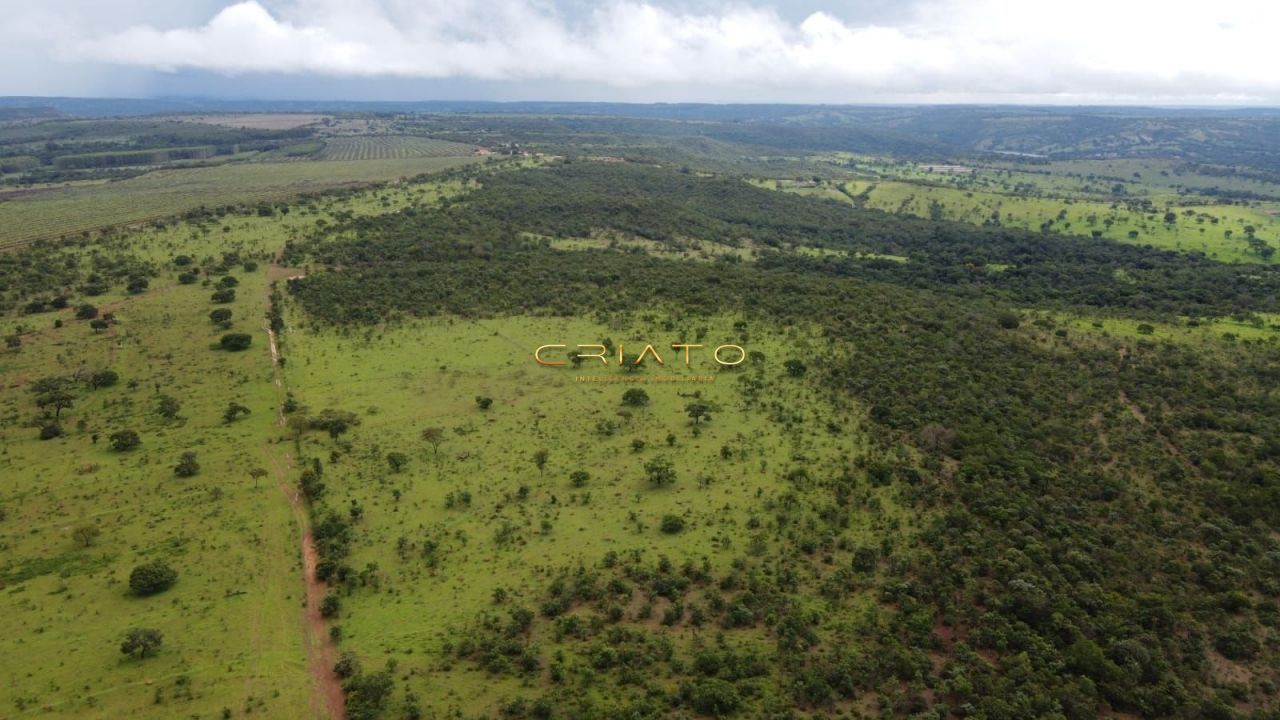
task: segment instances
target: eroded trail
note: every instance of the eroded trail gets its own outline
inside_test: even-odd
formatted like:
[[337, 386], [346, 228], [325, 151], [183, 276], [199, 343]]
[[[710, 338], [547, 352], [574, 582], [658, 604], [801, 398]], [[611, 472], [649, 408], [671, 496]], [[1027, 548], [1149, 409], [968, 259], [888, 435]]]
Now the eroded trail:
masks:
[[[305, 507], [297, 489], [288, 475], [294, 464], [292, 454], [287, 449], [283, 454], [283, 462], [276, 465], [276, 474], [279, 488], [288, 500], [300, 527], [306, 601], [304, 616], [305, 643], [308, 651], [308, 667], [313, 689], [312, 702], [314, 715], [332, 720], [345, 720], [344, 697], [340, 680], [334, 671], [336, 660], [336, 649], [328, 636], [320, 608], [328, 586], [317, 577], [317, 554]], [[268, 339], [274, 382], [279, 392], [284, 392], [280, 367], [277, 338], [268, 321], [264, 320], [264, 328]], [[281, 277], [281, 268], [275, 262], [270, 266], [268, 278]], [[277, 411], [277, 424], [282, 427], [287, 423], [282, 409]], [[268, 286], [268, 310], [270, 310], [270, 291]]]

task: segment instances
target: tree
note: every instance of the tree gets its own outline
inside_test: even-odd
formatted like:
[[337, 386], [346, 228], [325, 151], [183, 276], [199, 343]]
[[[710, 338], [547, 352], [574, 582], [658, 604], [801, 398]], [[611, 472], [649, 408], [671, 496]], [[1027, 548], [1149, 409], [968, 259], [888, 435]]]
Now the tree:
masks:
[[623, 393], [622, 400], [623, 404], [634, 407], [640, 407], [648, 404], [650, 399], [646, 391], [641, 388], [630, 388]]
[[176, 476], [184, 478], [191, 477], [197, 474], [200, 468], [197, 458], [197, 454], [193, 451], [186, 451], [181, 454], [179, 463], [175, 466], [174, 471]]
[[122, 653], [134, 659], [141, 659], [156, 653], [163, 644], [163, 635], [160, 630], [149, 628], [135, 628], [128, 631], [123, 638], [120, 648]]
[[231, 423], [237, 420], [241, 417], [251, 414], [251, 410], [245, 406], [234, 402], [230, 402], [224, 412], [223, 417], [224, 422]]
[[72, 532], [72, 536], [79, 545], [86, 548], [92, 546], [101, 533], [101, 530], [96, 525], [90, 524], [83, 524], [75, 528]]
[[346, 716], [352, 720], [372, 720], [383, 715], [385, 706], [395, 687], [395, 681], [389, 672], [383, 671], [357, 675], [347, 680], [343, 685]]
[[571, 485], [576, 488], [584, 487], [590, 479], [590, 474], [584, 470], [578, 470], [571, 473], [570, 477]]
[[792, 377], [800, 377], [806, 374], [807, 370], [807, 366], [801, 361], [797, 359], [790, 359], [784, 362], [784, 367], [788, 375]]
[[5, 341], [7, 348], [15, 350], [19, 349], [22, 345], [22, 341], [20, 336], [16, 334], [6, 336]]
[[120, 452], [133, 450], [140, 445], [140, 437], [138, 433], [131, 429], [124, 429], [111, 434], [108, 439], [111, 449]]
[[213, 293], [211, 297], [212, 302], [222, 304], [232, 303], [236, 297], [236, 291], [232, 288], [220, 288]]
[[491, 406], [493, 402], [493, 398], [481, 396], [476, 396], [475, 400], [476, 404], [480, 410], [488, 410]]
[[997, 322], [1000, 327], [1004, 329], [1010, 330], [1018, 328], [1020, 324], [1020, 318], [1016, 313], [1008, 312], [1002, 312], [997, 317]]
[[326, 595], [321, 602], [319, 609], [322, 617], [327, 618], [332, 618], [337, 616], [341, 610], [341, 601], [339, 596], [331, 592]]
[[119, 380], [119, 375], [115, 371], [108, 369], [103, 369], [93, 374], [89, 380], [90, 387], [96, 389], [108, 387], [115, 385]]
[[90, 326], [94, 331], [96, 333], [107, 329], [110, 325], [109, 321], [101, 318], [96, 318], [90, 321]]
[[91, 320], [97, 317], [99, 312], [97, 308], [93, 305], [88, 303], [78, 306], [75, 315], [77, 319], [86, 320]]
[[853, 554], [851, 565], [852, 569], [859, 572], [870, 572], [875, 570], [878, 556], [877, 551], [871, 547], [864, 546], [856, 549]]
[[228, 308], [217, 308], [210, 312], [209, 317], [212, 323], [224, 328], [229, 328], [232, 317], [232, 311]]
[[694, 686], [690, 695], [690, 703], [695, 711], [701, 714], [719, 717], [731, 714], [738, 710], [741, 705], [741, 697], [735, 685], [727, 680], [712, 677], [702, 680]]
[[533, 453], [533, 460], [541, 475], [546, 465], [550, 455], [546, 449], [539, 449]]
[[174, 420], [177, 416], [181, 408], [181, 403], [177, 399], [167, 395], [160, 395], [157, 400], [156, 412], [162, 417], [167, 420]]
[[709, 406], [703, 403], [697, 402], [686, 404], [685, 412], [691, 419], [696, 426], [703, 420], [710, 420], [711, 418]]
[[222, 336], [220, 341], [220, 345], [224, 350], [233, 351], [242, 351], [247, 349], [251, 346], [252, 340], [252, 336], [246, 333], [230, 333]]
[[393, 473], [400, 473], [408, 465], [408, 457], [404, 453], [398, 452], [389, 452], [386, 457], [388, 463]]
[[55, 413], [55, 418], [59, 418], [61, 410], [73, 408], [74, 402], [74, 397], [69, 393], [61, 389], [55, 389], [40, 395], [36, 398], [36, 403], [38, 407], [45, 409], [52, 407]]
[[137, 596], [149, 596], [165, 591], [174, 585], [178, 576], [177, 571], [162, 560], [156, 560], [136, 566], [130, 574], [129, 585], [131, 591]]
[[671, 460], [662, 456], [658, 456], [645, 463], [644, 468], [650, 485], [658, 488], [670, 486], [676, 481], [676, 470]]
[[334, 667], [334, 673], [340, 678], [345, 679], [361, 674], [362, 667], [357, 655], [351, 651], [345, 651], [340, 656]]
[[444, 429], [439, 427], [429, 427], [423, 429], [421, 432], [422, 439], [431, 445], [433, 450], [433, 456], [438, 456], [438, 448], [444, 437]]
[[60, 425], [56, 423], [50, 423], [42, 426], [39, 436], [40, 440], [50, 440], [62, 436], [64, 432]]

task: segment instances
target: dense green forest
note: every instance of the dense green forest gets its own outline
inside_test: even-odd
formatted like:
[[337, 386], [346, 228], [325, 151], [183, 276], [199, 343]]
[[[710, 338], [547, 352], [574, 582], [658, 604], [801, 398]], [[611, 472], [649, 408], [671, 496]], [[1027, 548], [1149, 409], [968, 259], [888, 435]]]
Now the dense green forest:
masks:
[[[595, 661], [594, 687], [608, 687], [604, 704], [587, 687], [554, 680], [503, 710], [512, 717], [659, 717], [679, 707], [707, 715], [730, 715], [761, 697], [783, 698], [755, 711], [770, 718], [839, 710], [866, 693], [877, 693], [886, 717], [1091, 718], [1106, 710], [1153, 718], [1276, 718], [1280, 663], [1280, 431], [1280, 349], [1274, 341], [1227, 340], [1193, 344], [1092, 333], [1054, 320], [1061, 313], [1082, 312], [1169, 322], [1277, 311], [1280, 276], [1272, 268], [1230, 266], [1205, 259], [1102, 241], [910, 219], [751, 187], [737, 179], [618, 164], [574, 162], [481, 177], [482, 187], [436, 208], [412, 208], [319, 228], [287, 248], [286, 261], [311, 268], [305, 278], [288, 281], [288, 292], [314, 322], [343, 328], [396, 323], [414, 316], [601, 315], [662, 309], [674, 322], [738, 310], [766, 325], [815, 326], [821, 341], [808, 356], [785, 358], [791, 380], [838, 405], [864, 407], [873, 451], [836, 474], [812, 474], [802, 461], [785, 469], [788, 499], [759, 508], [782, 545], [720, 576], [688, 563], [605, 557], [594, 567], [571, 569], [545, 589], [543, 611], [481, 611], [475, 632], [446, 649], [452, 657], [499, 674], [521, 675], [539, 667], [535, 650], [525, 645], [530, 625], [551, 627]], [[610, 615], [610, 593], [630, 583], [675, 602], [687, 601], [723, 632], [746, 627], [763, 629], [773, 641], [754, 654], [709, 647], [687, 658], [631, 620]], [[868, 507], [868, 489], [882, 486], [918, 519], [899, 539], [855, 548], [841, 538], [854, 510]], [[750, 251], [705, 261], [677, 260], [621, 243], [584, 251], [559, 249], [548, 238], [602, 236], [643, 238], [672, 249], [700, 239]], [[839, 434], [852, 431], [820, 417], [791, 414], [750, 372], [725, 370], [758, 410], [794, 431]], [[647, 690], [642, 677], [660, 671], [688, 677], [674, 695]], [[874, 607], [851, 608], [846, 597], [867, 587], [875, 590]], [[570, 608], [592, 620], [580, 625], [563, 617]]]
[[[759, 250], [758, 267], [883, 282], [1027, 304], [1100, 307], [1123, 312], [1218, 316], [1280, 309], [1280, 273], [1273, 268], [1232, 266], [1193, 256], [1124, 245], [1104, 240], [904, 218], [877, 211], [861, 211], [833, 202], [787, 195], [757, 188], [731, 177], [706, 177], [646, 166], [571, 161], [549, 170], [494, 175], [459, 203], [424, 215], [413, 209], [391, 216], [355, 220], [346, 228], [357, 240], [315, 251], [320, 262], [347, 265], [362, 276], [353, 289], [368, 283], [389, 288], [387, 296], [371, 294], [337, 300], [333, 313], [376, 315], [417, 303], [415, 289], [400, 282], [399, 276], [412, 274], [404, 262], [456, 261], [510, 264], [513, 272], [528, 272], [512, 252], [562, 259], [560, 255], [533, 252], [539, 244], [528, 236], [586, 237], [602, 229], [677, 246], [694, 238]], [[545, 304], [504, 293], [507, 310]], [[815, 257], [778, 251], [797, 247], [844, 251]], [[456, 277], [454, 293], [467, 293], [466, 284], [480, 280], [469, 275]], [[663, 295], [665, 288], [636, 283], [631, 292]], [[551, 293], [546, 283], [533, 283], [522, 291]], [[343, 283], [346, 276], [333, 274], [313, 281]], [[906, 257], [906, 263], [883, 259], [884, 255]], [[397, 262], [391, 270], [379, 263]]]

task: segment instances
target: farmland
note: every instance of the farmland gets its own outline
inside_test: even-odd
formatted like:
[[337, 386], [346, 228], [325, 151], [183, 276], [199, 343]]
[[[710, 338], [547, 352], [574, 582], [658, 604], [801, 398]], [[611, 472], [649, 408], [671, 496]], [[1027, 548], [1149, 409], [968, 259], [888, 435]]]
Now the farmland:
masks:
[[474, 151], [473, 147], [458, 143], [421, 137], [386, 135], [335, 137], [326, 139], [324, 148], [319, 155], [319, 159], [342, 161], [452, 157], [469, 155]]
[[43, 238], [57, 238], [111, 226], [132, 224], [180, 214], [197, 208], [282, 201], [302, 194], [378, 182], [384, 182], [474, 162], [477, 158], [469, 157], [429, 157], [388, 160], [230, 164], [207, 168], [159, 170], [141, 176], [107, 184], [43, 190], [0, 202], [0, 247], [10, 247]]

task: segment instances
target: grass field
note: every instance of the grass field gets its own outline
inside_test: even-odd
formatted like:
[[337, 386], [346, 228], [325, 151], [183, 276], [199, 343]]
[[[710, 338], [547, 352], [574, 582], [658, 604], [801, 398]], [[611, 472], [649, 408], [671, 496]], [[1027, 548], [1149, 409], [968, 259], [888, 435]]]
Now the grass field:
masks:
[[[427, 718], [457, 712], [493, 716], [506, 702], [542, 687], [553, 655], [573, 675], [589, 671], [588, 649], [545, 630], [532, 639], [542, 654], [543, 670], [527, 682], [490, 674], [450, 658], [443, 649], [475, 634], [478, 609], [539, 606], [551, 576], [576, 567], [599, 568], [605, 553], [638, 554], [647, 566], [666, 556], [678, 567], [687, 560], [723, 573], [736, 558], [750, 564], [778, 532], [763, 510], [798, 490], [782, 476], [795, 465], [805, 465], [816, 477], [836, 473], [863, 452], [858, 408], [834, 408], [781, 371], [781, 358], [811, 350], [812, 336], [801, 328], [733, 327], [736, 317], [688, 318], [670, 330], [666, 317], [657, 314], [598, 322], [531, 317], [479, 320], [448, 317], [353, 333], [317, 329], [292, 313], [284, 341], [289, 386], [311, 412], [336, 407], [357, 413], [361, 425], [338, 441], [313, 432], [304, 438], [303, 455], [324, 459], [329, 507], [359, 507], [351, 567], [370, 571], [369, 583], [342, 598], [341, 649], [356, 652], [366, 668], [392, 667], [404, 686], [423, 700]], [[535, 365], [531, 351], [540, 344], [590, 342], [608, 336], [638, 349], [647, 338], [660, 345], [693, 336], [697, 327], [707, 327], [706, 345], [739, 341], [770, 360], [739, 372], [716, 373], [705, 354], [686, 371], [677, 356], [666, 353], [667, 366], [629, 375], [614, 367], [548, 368]], [[718, 628], [699, 629], [685, 619], [669, 627], [658, 623], [668, 604], [636, 593], [625, 604], [625, 615], [683, 653], [716, 635]], [[899, 516], [887, 495], [848, 532], [855, 543], [878, 542]], [[679, 477], [672, 487], [649, 487], [643, 465], [657, 456], [672, 459]], [[749, 409], [740, 377], [760, 378], [768, 386], [770, 413]], [[714, 408], [712, 419], [695, 426], [683, 411], [695, 392]], [[731, 647], [772, 642], [757, 630], [725, 632]], [[638, 387], [649, 393], [649, 405], [631, 408], [620, 402], [625, 390]], [[816, 416], [844, 426], [836, 436], [798, 418]], [[658, 528], [667, 514], [684, 519], [684, 531], [668, 535]], [[400, 474], [387, 469], [387, 453], [404, 452], [409, 462]], [[711, 374], [715, 382], [662, 382], [661, 376]], [[578, 382], [578, 375], [619, 379], [647, 378], [649, 382]], [[438, 449], [422, 439], [421, 432], [434, 427], [444, 431]], [[580, 488], [569, 477], [580, 469], [591, 475]], [[550, 450], [544, 469], [534, 463], [539, 449]], [[476, 396], [492, 397], [492, 408], [479, 409]], [[652, 679], [673, 688], [680, 677]], [[643, 620], [645, 603], [652, 603], [653, 620]], [[495, 607], [497, 590], [507, 598]]]
[[[275, 411], [280, 401], [262, 328], [268, 272], [266, 260], [292, 234], [338, 212], [379, 213], [458, 191], [456, 182], [393, 187], [342, 198], [323, 198], [277, 217], [227, 216], [225, 233], [182, 223], [128, 233], [73, 252], [126, 252], [167, 267], [142, 295], [111, 293], [89, 299], [103, 312], [114, 312], [119, 323], [97, 333], [69, 310], [1, 319], [0, 334], [21, 336], [21, 348], [0, 353], [0, 575], [0, 654], [9, 659], [0, 675], [0, 717], [221, 717], [225, 708], [237, 716], [290, 719], [325, 716], [314, 703], [302, 614], [301, 512], [290, 503], [295, 488]], [[60, 413], [66, 436], [42, 442], [30, 420], [37, 412], [28, 384], [43, 377], [112, 368], [121, 378], [114, 387], [76, 390], [74, 406]], [[227, 307], [211, 304], [209, 284], [177, 284], [173, 257], [215, 258], [231, 250], [260, 263], [252, 273], [235, 267], [237, 299]], [[135, 564], [159, 558], [179, 570], [178, 584], [158, 597], [140, 598], [128, 594], [127, 580]], [[162, 630], [165, 644], [155, 657], [140, 661], [125, 658], [118, 649], [123, 632], [137, 626]], [[207, 317], [214, 306], [233, 309], [232, 330], [254, 337], [251, 349], [237, 354], [215, 348], [222, 333]], [[136, 430], [143, 440], [136, 451], [109, 450], [108, 435], [124, 427]], [[176, 478], [172, 467], [186, 450], [196, 451], [201, 471], [192, 478]], [[181, 402], [177, 419], [168, 422], [155, 412], [161, 393]], [[244, 404], [252, 412], [231, 424], [222, 418], [229, 402]], [[77, 542], [72, 531], [86, 525], [101, 533], [89, 547]]]
[[463, 144], [423, 137], [394, 135], [368, 135], [370, 136], [332, 137], [325, 140], [325, 146], [319, 155], [319, 159], [343, 161], [449, 157], [466, 156], [472, 154], [474, 147]]
[[870, 208], [922, 217], [952, 220], [978, 225], [991, 224], [997, 217], [999, 225], [1033, 230], [1048, 229], [1060, 233], [1087, 236], [1097, 233], [1103, 238], [1185, 252], [1200, 252], [1220, 262], [1280, 263], [1280, 252], [1266, 259], [1258, 254], [1247, 240], [1250, 226], [1256, 237], [1274, 248], [1280, 248], [1280, 220], [1267, 208], [1232, 205], [1187, 204], [1178, 202], [1145, 206], [1126, 202], [1019, 196], [900, 181], [854, 180], [838, 184], [802, 184], [773, 181], [758, 181], [761, 186], [848, 203], [859, 202]]
[[[65, 327], [52, 329], [53, 316], [42, 315], [40, 329], [23, 334], [23, 349], [0, 358], [4, 414], [0, 473], [7, 478], [1, 493], [8, 521], [0, 526], [4, 560], [0, 562], [0, 630], [6, 662], [0, 700], [5, 716], [120, 717], [143, 711], [159, 716], [213, 717], [225, 707], [270, 717], [293, 717], [310, 702], [298, 616], [297, 525], [273, 475], [255, 481], [249, 469], [274, 467], [280, 457], [270, 443], [276, 399], [263, 342], [240, 354], [211, 349], [221, 332], [208, 321], [210, 287], [177, 285], [170, 276], [139, 297], [97, 297], [100, 309], [115, 311], [120, 323], [99, 334], [64, 311]], [[79, 392], [74, 407], [62, 413], [67, 436], [42, 442], [27, 421], [33, 402], [25, 383], [41, 377], [105, 368], [120, 373], [115, 387]], [[162, 596], [144, 599], [129, 596], [126, 583], [133, 565], [159, 557], [179, 570], [178, 584]], [[233, 330], [256, 333], [264, 302], [264, 274], [234, 271], [239, 281]], [[165, 647], [153, 661], [138, 664], [120, 655], [120, 636], [130, 627], [152, 627], [164, 632]], [[126, 453], [108, 450], [108, 435], [125, 427], [138, 431], [143, 443]], [[172, 468], [181, 451], [197, 451], [202, 471], [191, 479], [176, 479]], [[181, 399], [180, 419], [165, 422], [154, 410], [160, 393]], [[165, 240], [185, 252], [216, 252], [216, 241], [183, 239], [175, 234]], [[279, 230], [245, 219], [239, 238], [278, 238]], [[88, 524], [102, 533], [93, 546], [83, 547], [72, 538], [72, 530]], [[228, 425], [221, 417], [230, 400], [251, 408], [251, 415]]]
[[117, 182], [64, 189], [52, 189], [0, 202], [0, 249], [44, 238], [55, 238], [105, 227], [163, 218], [196, 208], [284, 200], [306, 193], [373, 182], [393, 180], [477, 161], [477, 157], [427, 157], [365, 161], [242, 163], [203, 168], [160, 170]]

